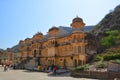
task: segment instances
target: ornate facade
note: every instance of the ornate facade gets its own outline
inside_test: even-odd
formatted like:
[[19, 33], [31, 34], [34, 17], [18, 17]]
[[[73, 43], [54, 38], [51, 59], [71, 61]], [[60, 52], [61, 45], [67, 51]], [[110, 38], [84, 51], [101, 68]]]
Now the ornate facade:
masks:
[[2, 59], [1, 58], [1, 63], [5, 65], [13, 64], [14, 62], [14, 54], [15, 53], [11, 52], [10, 48], [7, 48], [6, 51], [5, 50], [1, 56], [3, 57], [1, 57]]
[[86, 63], [86, 55], [87, 57], [85, 50], [85, 46], [87, 45], [87, 41], [85, 39], [86, 33], [84, 32], [84, 28], [85, 24], [81, 18], [77, 17], [73, 19], [71, 24], [69, 25], [72, 27], [65, 27], [61, 26], [57, 27], [53, 27], [49, 29], [46, 35], [44, 35], [40, 32], [36, 34], [31, 38], [26, 38], [23, 42], [22, 39], [19, 43], [19, 51], [18, 56], [19, 61], [22, 61], [27, 59], [28, 58], [36, 58], [38, 63], [37, 65], [40, 65], [44, 67], [44, 66], [48, 66], [54, 64], [58, 66], [58, 67], [65, 68], [71, 68], [75, 67], [79, 65], [82, 65]]

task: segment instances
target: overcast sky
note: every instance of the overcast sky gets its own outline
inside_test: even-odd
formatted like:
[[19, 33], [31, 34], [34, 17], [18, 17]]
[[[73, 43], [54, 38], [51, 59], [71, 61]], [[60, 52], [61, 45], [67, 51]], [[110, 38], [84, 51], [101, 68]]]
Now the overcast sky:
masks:
[[44, 35], [49, 31], [47, 30], [53, 26], [59, 27], [57, 26], [67, 26], [69, 27], [73, 18], [74, 18], [77, 16], [81, 17], [86, 25], [95, 25], [107, 14], [112, 10], [118, 5], [119, 5], [119, 0], [0, 0], [0, 48], [5, 49], [9, 47], [10, 48], [15, 45], [18, 44], [19, 40], [23, 40], [28, 37], [31, 38], [34, 34], [38, 32], [42, 32]]

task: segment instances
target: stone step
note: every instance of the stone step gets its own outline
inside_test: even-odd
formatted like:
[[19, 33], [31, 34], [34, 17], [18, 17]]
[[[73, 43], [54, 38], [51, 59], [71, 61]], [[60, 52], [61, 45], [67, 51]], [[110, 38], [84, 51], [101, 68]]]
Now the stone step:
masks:
[[35, 66], [39, 63], [35, 62], [35, 58], [34, 58], [30, 60], [25, 64], [25, 68], [28, 69], [32, 69], [36, 67], [38, 66]]

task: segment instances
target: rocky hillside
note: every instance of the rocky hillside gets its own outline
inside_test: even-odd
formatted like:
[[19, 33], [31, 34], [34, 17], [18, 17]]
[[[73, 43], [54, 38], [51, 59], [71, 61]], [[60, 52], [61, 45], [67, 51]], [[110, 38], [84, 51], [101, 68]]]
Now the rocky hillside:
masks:
[[11, 48], [11, 52], [16, 53], [18, 52], [19, 46], [20, 45], [16, 45]]
[[[119, 48], [120, 48], [120, 5], [118, 5], [113, 11], [108, 14], [95, 26], [89, 31], [86, 37], [87, 41], [88, 39], [88, 44], [86, 50], [87, 54], [91, 56], [95, 55], [96, 53], [99, 54], [103, 53], [107, 53], [109, 52], [114, 53], [110, 51], [113, 51]], [[119, 49], [118, 51], [115, 53], [119, 53]], [[89, 59], [88, 61], [90, 61]], [[90, 58], [91, 60], [91, 57]]]
[[91, 33], [96, 34], [98, 36], [102, 34], [106, 31], [111, 30], [120, 30], [120, 5], [118, 5], [115, 9], [104, 17], [99, 23], [99, 24], [96, 25], [91, 31]]
[[4, 50], [2, 49], [0, 49], [0, 52], [4, 52]]
[[[92, 38], [93, 42], [94, 40], [96, 45], [95, 48], [97, 52], [98, 53], [102, 53], [107, 52], [105, 51], [113, 48], [120, 48], [119, 44], [120, 46], [120, 5], [118, 5], [113, 11], [108, 14], [94, 27], [89, 33], [90, 34], [94, 35], [94, 38]], [[95, 44], [89, 44], [91, 45], [87, 45], [89, 46], [93, 46]], [[88, 39], [88, 41], [91, 41], [91, 39]]]

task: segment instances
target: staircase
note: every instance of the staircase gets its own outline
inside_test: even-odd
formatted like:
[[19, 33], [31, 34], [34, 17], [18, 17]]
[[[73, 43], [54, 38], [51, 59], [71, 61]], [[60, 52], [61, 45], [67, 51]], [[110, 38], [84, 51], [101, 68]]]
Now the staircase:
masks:
[[16, 64], [15, 65], [15, 69], [24, 69], [25, 68], [24, 65], [31, 59], [29, 58], [24, 60], [23, 60], [20, 62]]
[[26, 59], [15, 65], [15, 69], [28, 69], [32, 70], [36, 68], [37, 68], [38, 63], [36, 58], [31, 57], [31, 58]]
[[37, 68], [38, 63], [36, 59], [37, 58], [33, 58], [31, 59], [24, 65], [25, 69], [34, 70], [36, 68]]

